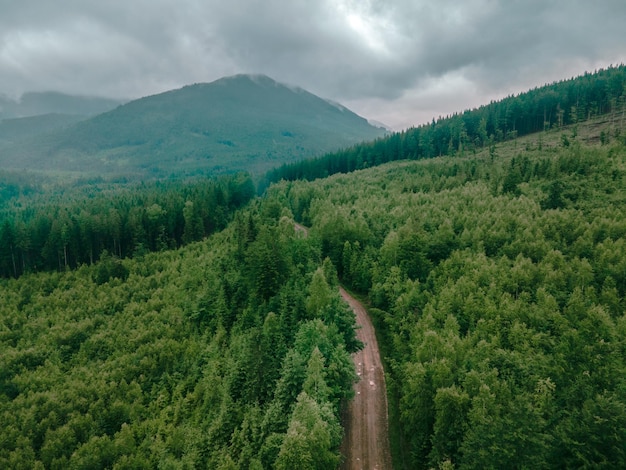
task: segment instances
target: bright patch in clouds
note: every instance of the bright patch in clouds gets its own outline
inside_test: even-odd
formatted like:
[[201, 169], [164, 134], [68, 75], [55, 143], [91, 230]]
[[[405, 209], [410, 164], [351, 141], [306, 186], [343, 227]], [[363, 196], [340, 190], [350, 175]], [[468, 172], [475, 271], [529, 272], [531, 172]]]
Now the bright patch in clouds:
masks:
[[374, 51], [384, 53], [388, 53], [387, 48], [380, 34], [376, 31], [372, 22], [368, 20], [356, 13], [349, 13], [347, 16], [347, 21], [349, 25], [361, 38], [368, 47]]
[[386, 19], [381, 15], [373, 12], [369, 2], [357, 2], [349, 1], [340, 1], [336, 3], [335, 8], [344, 18], [349, 30], [357, 36], [360, 42], [373, 52], [384, 55], [391, 54], [387, 41], [393, 29]]

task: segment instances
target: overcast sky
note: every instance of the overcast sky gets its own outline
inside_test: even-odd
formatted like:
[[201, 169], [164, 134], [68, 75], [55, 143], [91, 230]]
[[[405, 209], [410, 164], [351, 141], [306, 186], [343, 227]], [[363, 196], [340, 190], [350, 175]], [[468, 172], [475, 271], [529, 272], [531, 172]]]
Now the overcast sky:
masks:
[[422, 124], [435, 117], [485, 104], [491, 100], [613, 64], [626, 63], [626, 0], [213, 0], [0, 0], [0, 94], [15, 97], [26, 91], [54, 91], [121, 98], [136, 98], [199, 82], [207, 82], [236, 73], [262, 73], [284, 83], [299, 86], [319, 95], [342, 103], [364, 117], [381, 121], [396, 129]]

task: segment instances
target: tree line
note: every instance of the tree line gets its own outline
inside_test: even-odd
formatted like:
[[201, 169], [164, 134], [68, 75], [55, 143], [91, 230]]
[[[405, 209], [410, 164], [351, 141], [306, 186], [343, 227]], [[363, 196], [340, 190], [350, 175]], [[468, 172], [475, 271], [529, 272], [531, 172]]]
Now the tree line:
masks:
[[99, 260], [103, 252], [119, 258], [165, 249], [175, 248], [204, 237], [223, 229], [235, 211], [250, 201], [255, 195], [254, 185], [249, 175], [239, 174], [210, 179], [201, 179], [194, 182], [167, 181], [136, 185], [113, 186], [98, 190], [92, 185], [73, 190], [61, 189], [17, 197], [0, 212], [0, 277], [17, 277], [27, 272], [72, 269], [83, 264], [92, 264]]
[[420, 159], [448, 155], [461, 155], [488, 148], [494, 153], [496, 144], [534, 133], [580, 123], [601, 115], [611, 114], [611, 125], [607, 129], [607, 140], [612, 131], [618, 135], [626, 120], [626, 66], [622, 64], [577, 77], [553, 83], [470, 110], [435, 119], [430, 123], [395, 133], [389, 136], [316, 158], [282, 165], [265, 176], [264, 185], [284, 179], [289, 180], [322, 178], [338, 173], [344, 173], [402, 159]]

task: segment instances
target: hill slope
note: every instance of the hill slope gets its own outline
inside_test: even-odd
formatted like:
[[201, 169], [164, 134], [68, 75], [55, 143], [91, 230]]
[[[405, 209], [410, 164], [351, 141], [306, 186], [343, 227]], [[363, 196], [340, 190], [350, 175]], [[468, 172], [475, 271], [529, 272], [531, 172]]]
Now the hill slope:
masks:
[[310, 226], [310, 236], [319, 240], [323, 255], [331, 258], [344, 285], [368, 297], [381, 351], [391, 367], [386, 368], [394, 468], [624, 468], [626, 461], [623, 444], [626, 433], [625, 341], [626, 251], [626, 146], [622, 138], [612, 137], [607, 145], [585, 137], [592, 131], [607, 134], [613, 125], [609, 119], [600, 129], [587, 129], [587, 124], [520, 138], [469, 155], [387, 163], [377, 167], [308, 182], [282, 182], [269, 188], [268, 197], [287, 202], [296, 220]]
[[86, 116], [73, 114], [50, 113], [40, 115], [18, 118], [0, 120], [0, 145], [12, 144], [31, 137], [56, 131], [66, 128], [86, 118]]
[[0, 161], [5, 168], [35, 168], [64, 171], [165, 176], [172, 174], [214, 173], [243, 169], [255, 172], [286, 162], [306, 158], [380, 136], [384, 131], [368, 124], [366, 120], [339, 105], [331, 103], [301, 89], [284, 86], [265, 76], [237, 75], [206, 84], [197, 84], [130, 102], [113, 110], [77, 124], [68, 129], [8, 150]]
[[[339, 409], [350, 396], [356, 375], [349, 354], [359, 348], [354, 336], [354, 315], [342, 304], [330, 266], [322, 261], [313, 241], [302, 238], [293, 230], [293, 222], [250, 209], [240, 214], [225, 232], [180, 250], [155, 253], [132, 260], [103, 259], [101, 263], [66, 272], [27, 275], [17, 280], [0, 280], [0, 456], [0, 468], [284, 468], [297, 468], [300, 461], [318, 462], [318, 468], [337, 468], [341, 435]], [[321, 295], [308, 302], [310, 290]]]
[[81, 115], [86, 117], [96, 115], [110, 110], [120, 105], [124, 101], [98, 97], [69, 95], [56, 92], [31, 92], [23, 94], [18, 101], [0, 96], [0, 119], [10, 119], [42, 115], [47, 114], [60, 114]]
[[[268, 173], [265, 183], [298, 179], [314, 179], [378, 165], [394, 160], [431, 158], [438, 156], [461, 156], [488, 148], [494, 155], [497, 144], [535, 134], [540, 148], [544, 132], [550, 130], [564, 131], [570, 125], [573, 139], [578, 133], [578, 127], [587, 122], [594, 122], [581, 137], [585, 142], [599, 142], [606, 145], [612, 138], [619, 138], [626, 126], [626, 66], [622, 65], [547, 85], [479, 107], [400, 132], [338, 152], [322, 156], [313, 160], [287, 164]], [[564, 145], [571, 139], [563, 134], [560, 138]]]

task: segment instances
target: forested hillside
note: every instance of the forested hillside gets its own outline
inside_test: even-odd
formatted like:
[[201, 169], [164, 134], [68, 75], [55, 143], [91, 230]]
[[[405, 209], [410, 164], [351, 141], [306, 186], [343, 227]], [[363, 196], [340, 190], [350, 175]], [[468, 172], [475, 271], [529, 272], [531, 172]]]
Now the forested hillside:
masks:
[[7, 146], [30, 137], [60, 130], [68, 127], [86, 118], [85, 116], [53, 113], [29, 117], [0, 120], [0, 147]]
[[356, 375], [349, 355], [360, 346], [354, 335], [354, 316], [338, 296], [336, 272], [329, 261], [322, 261], [317, 244], [295, 232], [293, 222], [273, 200], [238, 213], [233, 223], [224, 231], [203, 242], [194, 243], [183, 249], [164, 251], [124, 260], [109, 257], [96, 264], [65, 272], [30, 274], [0, 283], [0, 468], [21, 469], [176, 468], [251, 469], [335, 468], [340, 460], [338, 451], [342, 433], [338, 416], [342, 403], [351, 396]]
[[57, 188], [45, 191], [34, 188], [24, 194], [21, 185], [6, 188], [12, 195], [5, 200], [0, 199], [0, 277], [17, 277], [26, 272], [70, 269], [85, 264], [93, 264], [103, 253], [120, 258], [177, 247], [201, 239], [226, 227], [234, 212], [250, 201], [255, 193], [253, 182], [248, 174], [239, 174], [213, 179], [201, 179], [194, 181], [167, 181], [152, 183], [117, 185], [104, 183]]
[[310, 182], [283, 182], [270, 188], [270, 196], [287, 204], [297, 219], [312, 227], [310, 232], [336, 267], [341, 281], [369, 298], [386, 358], [395, 468], [624, 468], [626, 462], [626, 147], [614, 129], [607, 145], [585, 143], [578, 133], [590, 133], [590, 128], [582, 126], [533, 135], [471, 155], [400, 162]]
[[435, 118], [431, 123], [410, 129], [338, 152], [334, 152], [315, 159], [289, 163], [268, 173], [265, 184], [282, 180], [313, 179], [370, 167], [397, 160], [429, 158], [446, 155], [462, 155], [488, 148], [493, 153], [497, 144], [530, 134], [550, 130], [558, 130], [603, 116], [607, 118], [607, 122], [602, 124], [602, 132], [593, 138], [606, 143], [620, 133], [626, 127], [626, 65], [620, 65], [541, 87], [451, 116]]

